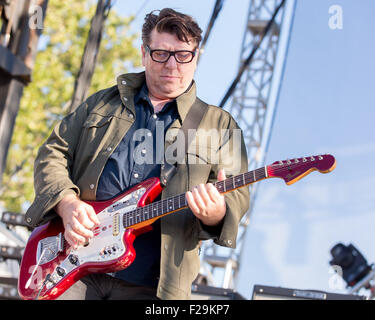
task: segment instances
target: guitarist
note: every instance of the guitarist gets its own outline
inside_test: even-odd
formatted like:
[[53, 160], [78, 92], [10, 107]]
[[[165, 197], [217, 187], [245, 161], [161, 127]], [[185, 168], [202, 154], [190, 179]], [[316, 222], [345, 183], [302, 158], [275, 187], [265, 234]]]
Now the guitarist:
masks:
[[[190, 190], [186, 195], [189, 207], [176, 214], [168, 215], [156, 221], [152, 226], [152, 230], [139, 235], [135, 240], [136, 259], [127, 269], [111, 274], [92, 274], [81, 279], [61, 295], [59, 299], [190, 299], [191, 286], [199, 271], [199, 245], [201, 240], [213, 239], [217, 245], [235, 248], [238, 224], [249, 205], [249, 188], [241, 188], [224, 195], [219, 193], [212, 183], [225, 177], [247, 171], [247, 158], [242, 133], [239, 141], [235, 141], [233, 131], [240, 130], [230, 114], [218, 107], [207, 105], [196, 97], [196, 85], [193, 79], [196, 68], [202, 30], [190, 16], [168, 9], [146, 15], [142, 31], [143, 42], [141, 49], [144, 72], [120, 75], [115, 86], [100, 91], [91, 96], [78, 107], [76, 111], [66, 116], [54, 129], [51, 135], [39, 150], [35, 163], [35, 189], [36, 197], [26, 214], [26, 220], [33, 228], [59, 216], [62, 220], [65, 230], [64, 237], [72, 247], [83, 246], [93, 235], [93, 229], [99, 222], [92, 207], [81, 200], [108, 200], [150, 177], [160, 177], [165, 175], [166, 166], [162, 164], [172, 144], [166, 137], [173, 131], [180, 128], [193, 104], [208, 108], [198, 124], [200, 129], [228, 130], [230, 134], [226, 138], [217, 139], [209, 145], [194, 140], [185, 156], [185, 163], [178, 163], [174, 175], [170, 176], [161, 195], [162, 199]], [[217, 153], [226, 150], [217, 162], [211, 155], [212, 150]], [[232, 145], [240, 144], [240, 152], [236, 152]], [[139, 138], [140, 131], [144, 133], [143, 140]], [[160, 144], [165, 150], [160, 153]]]

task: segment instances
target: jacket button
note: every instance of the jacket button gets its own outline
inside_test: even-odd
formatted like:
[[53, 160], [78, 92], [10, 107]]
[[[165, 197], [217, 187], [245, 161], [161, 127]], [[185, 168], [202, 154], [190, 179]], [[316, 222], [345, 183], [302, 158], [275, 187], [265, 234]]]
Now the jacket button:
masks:
[[31, 218], [30, 217], [25, 220], [29, 223], [31, 222]]
[[94, 184], [90, 184], [89, 188], [90, 186], [90, 189], [94, 189]]
[[107, 151], [111, 151], [112, 149], [113, 148], [109, 147], [108, 146]]
[[130, 119], [133, 119], [134, 115], [133, 117], [133, 114], [129, 113], [129, 115], [128, 115]]
[[123, 97], [124, 101], [128, 101], [129, 100], [125, 97]]
[[228, 240], [227, 242], [231, 247], [232, 243], [232, 240]]
[[124, 80], [123, 80], [120, 82], [124, 85], [126, 85], [126, 81]]

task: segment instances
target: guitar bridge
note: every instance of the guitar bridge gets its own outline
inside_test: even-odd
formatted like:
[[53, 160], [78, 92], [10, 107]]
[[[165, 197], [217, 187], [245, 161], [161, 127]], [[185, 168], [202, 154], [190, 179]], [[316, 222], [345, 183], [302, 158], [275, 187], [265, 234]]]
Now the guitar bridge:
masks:
[[36, 261], [40, 260], [39, 265], [41, 265], [51, 261], [58, 256], [58, 254], [64, 250], [64, 240], [63, 233], [59, 233], [57, 236], [44, 238], [45, 239], [40, 240], [37, 247], [37, 254], [36, 252], [37, 257]]

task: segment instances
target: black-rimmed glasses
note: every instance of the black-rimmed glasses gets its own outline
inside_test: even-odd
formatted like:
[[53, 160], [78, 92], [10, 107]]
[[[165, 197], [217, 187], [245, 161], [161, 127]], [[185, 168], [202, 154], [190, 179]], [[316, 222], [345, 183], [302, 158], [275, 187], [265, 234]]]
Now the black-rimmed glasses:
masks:
[[181, 63], [190, 63], [193, 59], [197, 51], [181, 50], [175, 51], [171, 51], [159, 49], [153, 50], [147, 45], [146, 44], [146, 49], [150, 54], [152, 60], [156, 62], [163, 63], [167, 62], [169, 60], [170, 56], [174, 56], [176, 62]]

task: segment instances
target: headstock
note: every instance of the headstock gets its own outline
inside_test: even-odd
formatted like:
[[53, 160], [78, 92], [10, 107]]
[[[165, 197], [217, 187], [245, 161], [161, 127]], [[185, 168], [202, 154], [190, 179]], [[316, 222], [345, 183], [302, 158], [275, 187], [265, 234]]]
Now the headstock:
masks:
[[325, 155], [321, 155], [298, 158], [289, 160], [279, 161], [274, 162], [272, 165], [267, 166], [267, 172], [269, 177], [276, 177], [284, 179], [287, 185], [293, 184], [295, 182], [299, 180], [311, 172], [316, 170], [322, 173], [327, 173], [332, 171], [336, 166], [336, 159], [331, 155], [327, 154]]

